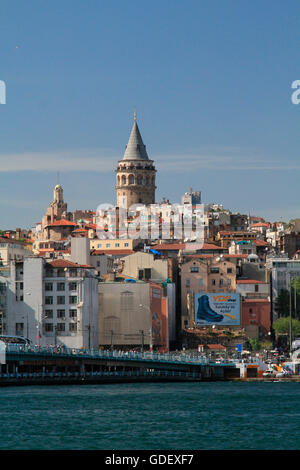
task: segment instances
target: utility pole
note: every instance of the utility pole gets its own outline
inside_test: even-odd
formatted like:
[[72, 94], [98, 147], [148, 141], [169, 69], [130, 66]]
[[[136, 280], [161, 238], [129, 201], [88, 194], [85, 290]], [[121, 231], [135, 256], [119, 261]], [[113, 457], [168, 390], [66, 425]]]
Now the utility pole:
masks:
[[292, 307], [291, 290], [291, 278], [290, 276], [290, 281], [289, 298], [289, 334], [290, 358], [292, 354]]
[[113, 330], [111, 330], [110, 334], [111, 332], [111, 338], [110, 343], [111, 341], [111, 346], [110, 347], [112, 351], [113, 349]]
[[143, 353], [144, 351], [144, 330], [140, 330], [141, 336], [141, 341], [142, 345], [141, 349]]

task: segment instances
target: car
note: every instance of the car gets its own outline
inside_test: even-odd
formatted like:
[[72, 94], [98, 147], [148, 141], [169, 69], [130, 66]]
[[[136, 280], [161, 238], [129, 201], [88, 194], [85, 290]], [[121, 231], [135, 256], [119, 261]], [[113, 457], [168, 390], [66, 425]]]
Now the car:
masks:
[[283, 369], [282, 371], [277, 373], [276, 376], [276, 377], [280, 378], [281, 377], [287, 377], [293, 375], [291, 370], [289, 369]]
[[268, 369], [264, 372], [263, 372], [262, 376], [265, 377], [275, 377], [276, 374], [274, 370], [272, 369]]

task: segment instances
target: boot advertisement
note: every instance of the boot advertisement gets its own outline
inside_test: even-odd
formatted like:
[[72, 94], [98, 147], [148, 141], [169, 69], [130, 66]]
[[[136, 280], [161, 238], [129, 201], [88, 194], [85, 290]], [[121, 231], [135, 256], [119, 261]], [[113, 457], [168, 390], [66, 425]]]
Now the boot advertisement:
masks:
[[210, 325], [216, 324], [223, 325], [240, 325], [241, 320], [240, 317], [240, 294], [232, 293], [197, 293], [195, 296], [195, 324]]

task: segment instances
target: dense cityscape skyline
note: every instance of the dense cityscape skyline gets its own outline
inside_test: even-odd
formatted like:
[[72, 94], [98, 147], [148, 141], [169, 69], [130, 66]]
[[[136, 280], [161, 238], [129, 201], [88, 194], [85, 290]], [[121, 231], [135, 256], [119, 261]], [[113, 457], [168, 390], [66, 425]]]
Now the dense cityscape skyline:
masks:
[[181, 195], [191, 187], [202, 192], [204, 203], [216, 202], [233, 211], [256, 214], [269, 220], [288, 220], [299, 216], [297, 181], [300, 167], [298, 161], [299, 135], [299, 107], [291, 102], [293, 80], [299, 79], [295, 53], [298, 41], [297, 13], [300, 7], [294, 0], [282, 11], [281, 2], [253, 2], [248, 5], [217, 2], [211, 5], [190, 1], [188, 9], [179, 1], [172, 2], [172, 9], [167, 3], [155, 2], [147, 6], [136, 1], [126, 4], [120, 1], [112, 3], [89, 1], [83, 5], [79, 2], [53, 2], [42, 10], [34, 0], [30, 11], [20, 2], [3, 1], [1, 14], [5, 25], [0, 32], [1, 50], [1, 78], [7, 85], [7, 102], [0, 106], [1, 140], [0, 161], [0, 200], [1, 228], [30, 227], [40, 219], [44, 208], [49, 202], [58, 171], [70, 209], [95, 209], [101, 201], [114, 203], [114, 170], [117, 161], [122, 157], [131, 127], [134, 105], [137, 109], [140, 126], [149, 155], [156, 163], [158, 171], [157, 198], [167, 197], [172, 202], [179, 202]]

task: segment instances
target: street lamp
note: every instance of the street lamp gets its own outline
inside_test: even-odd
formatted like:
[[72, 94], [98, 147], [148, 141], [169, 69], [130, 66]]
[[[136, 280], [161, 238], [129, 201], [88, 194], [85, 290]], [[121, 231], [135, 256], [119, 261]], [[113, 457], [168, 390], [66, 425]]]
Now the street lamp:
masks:
[[291, 358], [292, 350], [292, 302], [291, 289], [292, 291], [291, 284], [291, 280], [296, 278], [292, 277], [292, 279], [290, 273], [289, 274], [289, 344], [290, 356]]
[[149, 338], [150, 336], [149, 350], [151, 351], [153, 350], [152, 339], [152, 313], [150, 307], [142, 304], [140, 304], [139, 307], [141, 308], [145, 308], [149, 310], [150, 316], [150, 321]]

